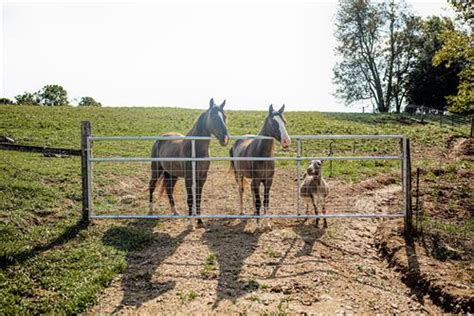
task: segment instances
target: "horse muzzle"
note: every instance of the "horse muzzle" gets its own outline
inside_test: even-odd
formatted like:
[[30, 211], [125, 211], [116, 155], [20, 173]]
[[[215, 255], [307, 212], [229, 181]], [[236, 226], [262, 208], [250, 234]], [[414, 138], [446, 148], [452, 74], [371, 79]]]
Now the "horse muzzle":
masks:
[[223, 140], [220, 141], [220, 143], [223, 147], [224, 146], [228, 145], [230, 138], [227, 134], [226, 136], [224, 136]]
[[291, 144], [291, 139], [289, 138], [285, 138], [281, 140], [281, 144], [284, 149], [287, 150], [288, 150]]

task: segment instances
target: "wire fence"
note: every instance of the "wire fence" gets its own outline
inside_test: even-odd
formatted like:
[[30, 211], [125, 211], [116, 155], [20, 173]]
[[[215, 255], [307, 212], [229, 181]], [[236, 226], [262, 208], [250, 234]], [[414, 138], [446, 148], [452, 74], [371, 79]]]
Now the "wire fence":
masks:
[[435, 123], [445, 127], [453, 128], [461, 132], [466, 135], [470, 135], [470, 137], [473, 137], [473, 122], [474, 117], [471, 115], [460, 115], [452, 113], [421, 105], [408, 105], [405, 110], [401, 115], [410, 117], [410, 118], [414, 119], [423, 124], [426, 123]]
[[[292, 135], [293, 146], [287, 151], [277, 150], [274, 157], [232, 157], [226, 156], [196, 157], [195, 152], [188, 157], [152, 158], [143, 154], [151, 149], [152, 142], [158, 140], [190, 140], [194, 148], [202, 141], [210, 141], [208, 137], [155, 136], [87, 137], [87, 162], [90, 168], [86, 175], [88, 184], [88, 215], [90, 219], [159, 218], [255, 218], [255, 206], [250, 184], [246, 181], [243, 199], [243, 214], [240, 214], [238, 186], [230, 167], [230, 161], [251, 161], [268, 162], [275, 165], [272, 185], [269, 196], [269, 210], [264, 214], [263, 209], [259, 218], [304, 218], [401, 217], [405, 215], [406, 205], [405, 191], [407, 170], [404, 166], [407, 157], [402, 145], [407, 139], [399, 135]], [[307, 207], [300, 195], [302, 177], [309, 163], [316, 159], [326, 161], [323, 165], [323, 173], [331, 188], [326, 202], [327, 214], [315, 213], [311, 206]], [[165, 187], [155, 189], [155, 211], [151, 213], [148, 206], [150, 171], [151, 161], [170, 165], [166, 176], [177, 180], [173, 192], [175, 207], [179, 214], [173, 214]], [[359, 169], [375, 176], [394, 169], [401, 171], [391, 181], [389, 186], [374, 184], [369, 189], [372, 193], [361, 196], [356, 186], [365, 176], [358, 174]], [[102, 142], [117, 143], [129, 142], [135, 145], [121, 147], [108, 145], [101, 149], [98, 144]], [[234, 139], [266, 139], [267, 137], [250, 135], [230, 137]], [[186, 187], [185, 178], [192, 183], [191, 189]], [[133, 153], [139, 153], [144, 155], [137, 157]], [[224, 148], [215, 147], [222, 153]], [[137, 141], [142, 141], [144, 145], [138, 145]], [[265, 195], [261, 192], [262, 201]]]

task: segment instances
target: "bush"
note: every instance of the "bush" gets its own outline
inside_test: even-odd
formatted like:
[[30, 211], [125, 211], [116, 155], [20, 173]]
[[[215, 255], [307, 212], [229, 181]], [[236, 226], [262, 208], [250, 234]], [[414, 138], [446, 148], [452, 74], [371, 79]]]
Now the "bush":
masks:
[[78, 105], [81, 106], [92, 106], [101, 107], [102, 105], [101, 103], [97, 101], [93, 98], [88, 96], [84, 97], [82, 97]]

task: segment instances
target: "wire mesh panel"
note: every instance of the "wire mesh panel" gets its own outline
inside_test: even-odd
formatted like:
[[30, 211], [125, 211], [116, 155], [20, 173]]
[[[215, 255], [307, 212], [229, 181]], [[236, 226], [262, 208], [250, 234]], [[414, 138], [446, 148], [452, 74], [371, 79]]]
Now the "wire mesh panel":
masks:
[[[93, 176], [89, 174], [92, 186], [91, 197], [92, 218], [182, 218], [199, 215], [204, 218], [234, 218], [255, 217], [257, 207], [261, 217], [283, 218], [303, 216], [320, 217], [392, 217], [404, 215], [404, 183], [401, 175], [403, 154], [400, 144], [401, 136], [395, 135], [306, 135], [293, 137], [293, 146], [284, 152], [275, 140], [274, 157], [229, 157], [227, 148], [210, 143], [211, 152], [217, 152], [219, 156], [203, 157], [196, 153], [196, 147], [201, 146], [199, 142], [210, 141], [208, 137], [175, 137], [175, 139], [190, 141], [193, 148], [187, 157], [150, 157], [150, 149], [155, 139], [168, 139], [163, 137], [90, 137], [89, 141], [94, 143], [94, 154], [88, 159], [93, 166]], [[329, 193], [325, 200], [325, 214], [319, 200], [316, 206], [301, 197], [300, 190], [307, 169], [313, 159], [322, 160], [322, 175], [329, 187]], [[275, 165], [268, 196], [269, 208], [265, 208], [264, 184], [268, 179], [268, 173], [261, 170], [252, 170], [253, 178], [243, 178], [243, 206], [241, 210], [239, 195], [241, 189], [235, 171], [231, 167], [231, 161], [268, 161]], [[260, 203], [256, 203], [255, 192], [251, 182], [259, 182]], [[254, 136], [240, 136], [233, 139], [257, 138]], [[154, 203], [150, 206], [150, 191]], [[108, 143], [101, 148], [100, 142]], [[161, 173], [155, 173], [157, 166]]]

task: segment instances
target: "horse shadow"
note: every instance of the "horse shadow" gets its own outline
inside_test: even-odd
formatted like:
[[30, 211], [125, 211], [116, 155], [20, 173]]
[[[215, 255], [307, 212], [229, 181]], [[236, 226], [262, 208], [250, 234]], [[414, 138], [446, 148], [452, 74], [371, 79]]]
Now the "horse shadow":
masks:
[[259, 285], [253, 280], [247, 281], [240, 279], [240, 274], [247, 258], [257, 249], [259, 239], [261, 235], [260, 231], [250, 232], [245, 230], [247, 221], [243, 220], [236, 225], [219, 225], [215, 223], [211, 224], [203, 235], [203, 241], [216, 256], [219, 266], [217, 290], [217, 295], [212, 308], [216, 308], [222, 300], [228, 299], [235, 303], [237, 298], [255, 290]]
[[157, 222], [153, 220], [137, 220], [129, 223], [126, 227], [120, 226], [115, 226], [106, 231], [102, 239], [103, 243], [114, 247], [119, 250], [127, 252], [126, 257], [127, 266], [122, 278], [122, 288], [124, 293], [120, 303], [112, 313], [116, 313], [121, 308], [125, 306], [130, 306], [139, 307], [144, 303], [161, 295], [173, 289], [176, 285], [176, 281], [158, 282], [153, 281], [153, 276], [156, 268], [162, 264], [164, 260], [174, 253], [190, 232], [190, 230], [184, 230], [178, 236], [173, 237], [166, 233], [158, 232], [154, 231]]
[[313, 251], [314, 244], [318, 241], [320, 241], [321, 237], [325, 234], [325, 228], [318, 228], [312, 221], [306, 220], [299, 223], [293, 227], [293, 231], [304, 241], [304, 245], [298, 252], [295, 256], [311, 256]]

